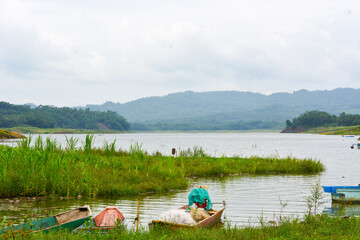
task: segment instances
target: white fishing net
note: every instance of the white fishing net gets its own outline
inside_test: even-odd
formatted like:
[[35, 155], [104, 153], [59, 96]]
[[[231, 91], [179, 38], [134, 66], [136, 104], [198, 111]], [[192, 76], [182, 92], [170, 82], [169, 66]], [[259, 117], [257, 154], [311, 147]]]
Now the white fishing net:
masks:
[[162, 214], [159, 218], [160, 221], [162, 221], [170, 223], [188, 225], [195, 225], [196, 223], [189, 212], [184, 211], [186, 210], [182, 210], [178, 209], [180, 210], [174, 210], [168, 211]]

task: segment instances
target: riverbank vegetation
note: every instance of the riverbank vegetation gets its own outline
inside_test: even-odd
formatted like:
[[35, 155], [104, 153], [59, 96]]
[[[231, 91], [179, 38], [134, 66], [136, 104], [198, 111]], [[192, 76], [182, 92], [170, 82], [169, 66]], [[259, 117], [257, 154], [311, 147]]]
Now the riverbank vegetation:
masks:
[[104, 133], [119, 134], [123, 132], [114, 130], [106, 129], [77, 129], [57, 128], [47, 128], [27, 127], [15, 127], [11, 128], [7, 128], [7, 130], [18, 133], [27, 134], [100, 134]]
[[360, 125], [356, 126], [348, 126], [330, 127], [326, 127], [312, 128], [307, 130], [306, 133], [317, 133], [327, 135], [360, 135]]
[[44, 139], [40, 136], [33, 141], [31, 136], [20, 141], [16, 147], [0, 146], [0, 197], [59, 196], [69, 197], [74, 196], [110, 196], [133, 195], [168, 191], [174, 189], [183, 189], [189, 186], [189, 178], [199, 176], [214, 176], [250, 174], [311, 174], [318, 173], [324, 170], [324, 166], [319, 161], [308, 159], [302, 160], [290, 157], [283, 159], [276, 157], [261, 158], [256, 156], [247, 158], [235, 157], [212, 157], [205, 154], [201, 147], [181, 151], [178, 157], [168, 156], [163, 156], [158, 152], [150, 154], [145, 151], [139, 143], [132, 145], [128, 151], [115, 149], [115, 141], [111, 143], [105, 142], [102, 148], [94, 148], [94, 135], [87, 135], [84, 142], [79, 143], [79, 139], [73, 137], [67, 138], [67, 146], [61, 146], [54, 140]]
[[27, 105], [15, 105], [4, 102], [0, 102], [0, 127], [5, 128], [12, 128], [21, 126], [43, 128], [58, 128], [81, 129], [103, 130], [108, 129], [120, 131], [127, 131], [130, 129], [130, 125], [126, 119], [114, 112], [109, 111], [105, 112], [95, 111], [91, 111], [88, 109], [78, 109], [66, 107], [59, 108], [52, 106], [39, 106], [32, 108]]
[[0, 129], [0, 139], [11, 139], [24, 138], [26, 137], [18, 133], [9, 131], [2, 129]]
[[186, 120], [182, 119], [176, 120], [169, 120], [159, 121], [155, 123], [147, 123], [131, 122], [131, 130], [136, 131], [146, 132], [161, 131], [161, 132], [168, 131], [183, 131], [187, 132], [194, 131], [247, 131], [251, 130], [262, 131], [266, 130], [278, 132], [285, 126], [282, 122], [278, 121], [246, 120], [248, 121], [240, 120], [233, 120], [231, 121], [222, 119], [219, 117], [213, 117], [213, 119], [207, 119], [207, 120], [196, 118], [198, 119]]
[[286, 129], [281, 132], [310, 132], [323, 131], [329, 134], [355, 134], [360, 132], [360, 115], [356, 114], [347, 114], [343, 112], [339, 116], [331, 115], [329, 113], [322, 111], [309, 111], [302, 114], [298, 117], [293, 119], [293, 121], [287, 120], [286, 123]]
[[[97, 239], [227, 239], [292, 239], [359, 239], [360, 233], [360, 219], [355, 217], [346, 218], [330, 217], [326, 215], [307, 216], [304, 220], [295, 219], [291, 220], [285, 220], [280, 224], [264, 224], [258, 227], [236, 227], [232, 228], [228, 227], [221, 228], [201, 229], [179, 229], [175, 230], [161, 229], [156, 229], [149, 231], [143, 229], [137, 232], [132, 230], [125, 231], [121, 229], [114, 229], [106, 234], [96, 233], [88, 233], [84, 232], [80, 233], [64, 232], [36, 233], [25, 233], [22, 235], [13, 236], [17, 239]], [[8, 234], [7, 237], [12, 238], [11, 234]]]

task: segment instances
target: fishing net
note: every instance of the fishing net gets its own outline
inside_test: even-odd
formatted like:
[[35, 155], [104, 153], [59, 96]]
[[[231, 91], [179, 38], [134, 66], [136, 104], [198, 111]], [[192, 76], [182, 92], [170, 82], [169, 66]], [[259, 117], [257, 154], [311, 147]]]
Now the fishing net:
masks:
[[159, 220], [162, 221], [170, 223], [186, 225], [195, 225], [196, 223], [196, 222], [192, 217], [190, 213], [185, 211], [186, 210], [172, 210], [164, 213], [159, 217]]

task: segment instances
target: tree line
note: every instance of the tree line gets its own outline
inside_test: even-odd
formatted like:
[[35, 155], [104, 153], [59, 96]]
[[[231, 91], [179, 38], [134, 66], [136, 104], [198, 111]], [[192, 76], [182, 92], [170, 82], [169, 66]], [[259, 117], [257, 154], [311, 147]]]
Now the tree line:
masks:
[[131, 123], [131, 129], [135, 131], [216, 131], [221, 130], [236, 131], [240, 130], [263, 129], [281, 129], [285, 126], [282, 122], [266, 121], [267, 122], [259, 121], [235, 121], [227, 123], [212, 121], [214, 122], [210, 122], [199, 120], [200, 121], [196, 121], [170, 122], [166, 122], [166, 121], [154, 123]]
[[308, 111], [293, 119], [293, 121], [287, 120], [286, 123], [286, 129], [291, 130], [295, 130], [308, 129], [318, 127], [344, 126], [353, 126], [360, 125], [360, 115], [356, 114], [347, 114], [343, 112], [338, 116], [329, 114], [329, 113], [322, 111]]
[[88, 109], [78, 109], [66, 107], [44, 106], [39, 106], [32, 108], [26, 105], [16, 105], [5, 102], [0, 102], [0, 128], [8, 128], [20, 126], [26, 126], [42, 128], [58, 128], [81, 129], [90, 129], [94, 130], [103, 129], [108, 129], [122, 131], [127, 131], [130, 129], [130, 125], [126, 119], [115, 112], [109, 111], [105, 112], [95, 111], [91, 111]]

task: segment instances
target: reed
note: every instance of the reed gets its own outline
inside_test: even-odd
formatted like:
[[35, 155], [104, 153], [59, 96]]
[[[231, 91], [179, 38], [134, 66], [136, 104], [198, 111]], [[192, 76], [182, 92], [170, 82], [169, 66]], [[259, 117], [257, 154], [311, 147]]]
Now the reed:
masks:
[[90, 153], [92, 151], [95, 139], [94, 134], [88, 134], [87, 136], [86, 134], [85, 141], [83, 143], [83, 151], [86, 153]]
[[108, 157], [115, 154], [116, 150], [115, 145], [116, 147], [115, 143], [116, 145], [116, 139], [111, 143], [109, 143], [105, 140], [104, 142], [103, 149], [107, 157], [108, 155]]
[[20, 148], [26, 149], [30, 148], [31, 143], [32, 139], [32, 135], [30, 134], [27, 138], [23, 138], [21, 141], [17, 142], [17, 146]]
[[308, 211], [307, 212], [307, 217], [312, 216], [314, 216], [318, 214], [318, 210], [321, 205], [324, 204], [324, 200], [323, 202], [324, 197], [322, 188], [320, 182], [320, 180], [319, 179], [313, 187], [312, 185], [311, 191], [311, 195], [305, 198], [307, 202]]
[[34, 148], [36, 151], [40, 151], [40, 152], [44, 150], [43, 140], [41, 136], [39, 135], [37, 139], [35, 139], [35, 143]]
[[93, 149], [94, 136], [88, 134], [82, 148], [76, 149], [77, 138], [69, 138], [64, 149], [54, 140], [38, 137], [32, 146], [31, 142], [32, 138], [23, 139], [16, 147], [0, 146], [0, 197], [43, 196], [119, 196], [153, 192], [164, 192], [174, 189], [183, 189], [189, 186], [188, 178], [196, 176], [215, 176], [237, 174], [311, 174], [318, 173], [324, 170], [324, 166], [318, 161], [309, 159], [301, 160], [293, 158], [278, 159], [277, 157], [269, 158], [252, 157], [248, 158], [232, 157], [224, 157], [217, 158], [208, 156], [198, 147], [192, 149], [190, 155], [183, 155], [179, 157], [165, 156], [158, 154], [148, 154], [143, 148], [142, 144], [136, 143], [130, 146], [128, 151], [121, 150], [115, 151], [115, 143], [104, 143], [103, 148]]
[[129, 152], [130, 156], [140, 157], [142, 158], [147, 155], [148, 155], [147, 151], [143, 149], [143, 144], [138, 142], [135, 142], [134, 146], [133, 144], [130, 145]]
[[79, 142], [79, 138], [76, 138], [72, 136], [69, 139], [65, 134], [66, 141], [67, 143], [66, 150], [71, 151], [73, 152], [77, 150], [77, 143]]
[[208, 156], [205, 152], [202, 147], [196, 146], [195, 145], [192, 149], [190, 148], [189, 148], [185, 150], [180, 151], [180, 156], [185, 157], [206, 157]]

